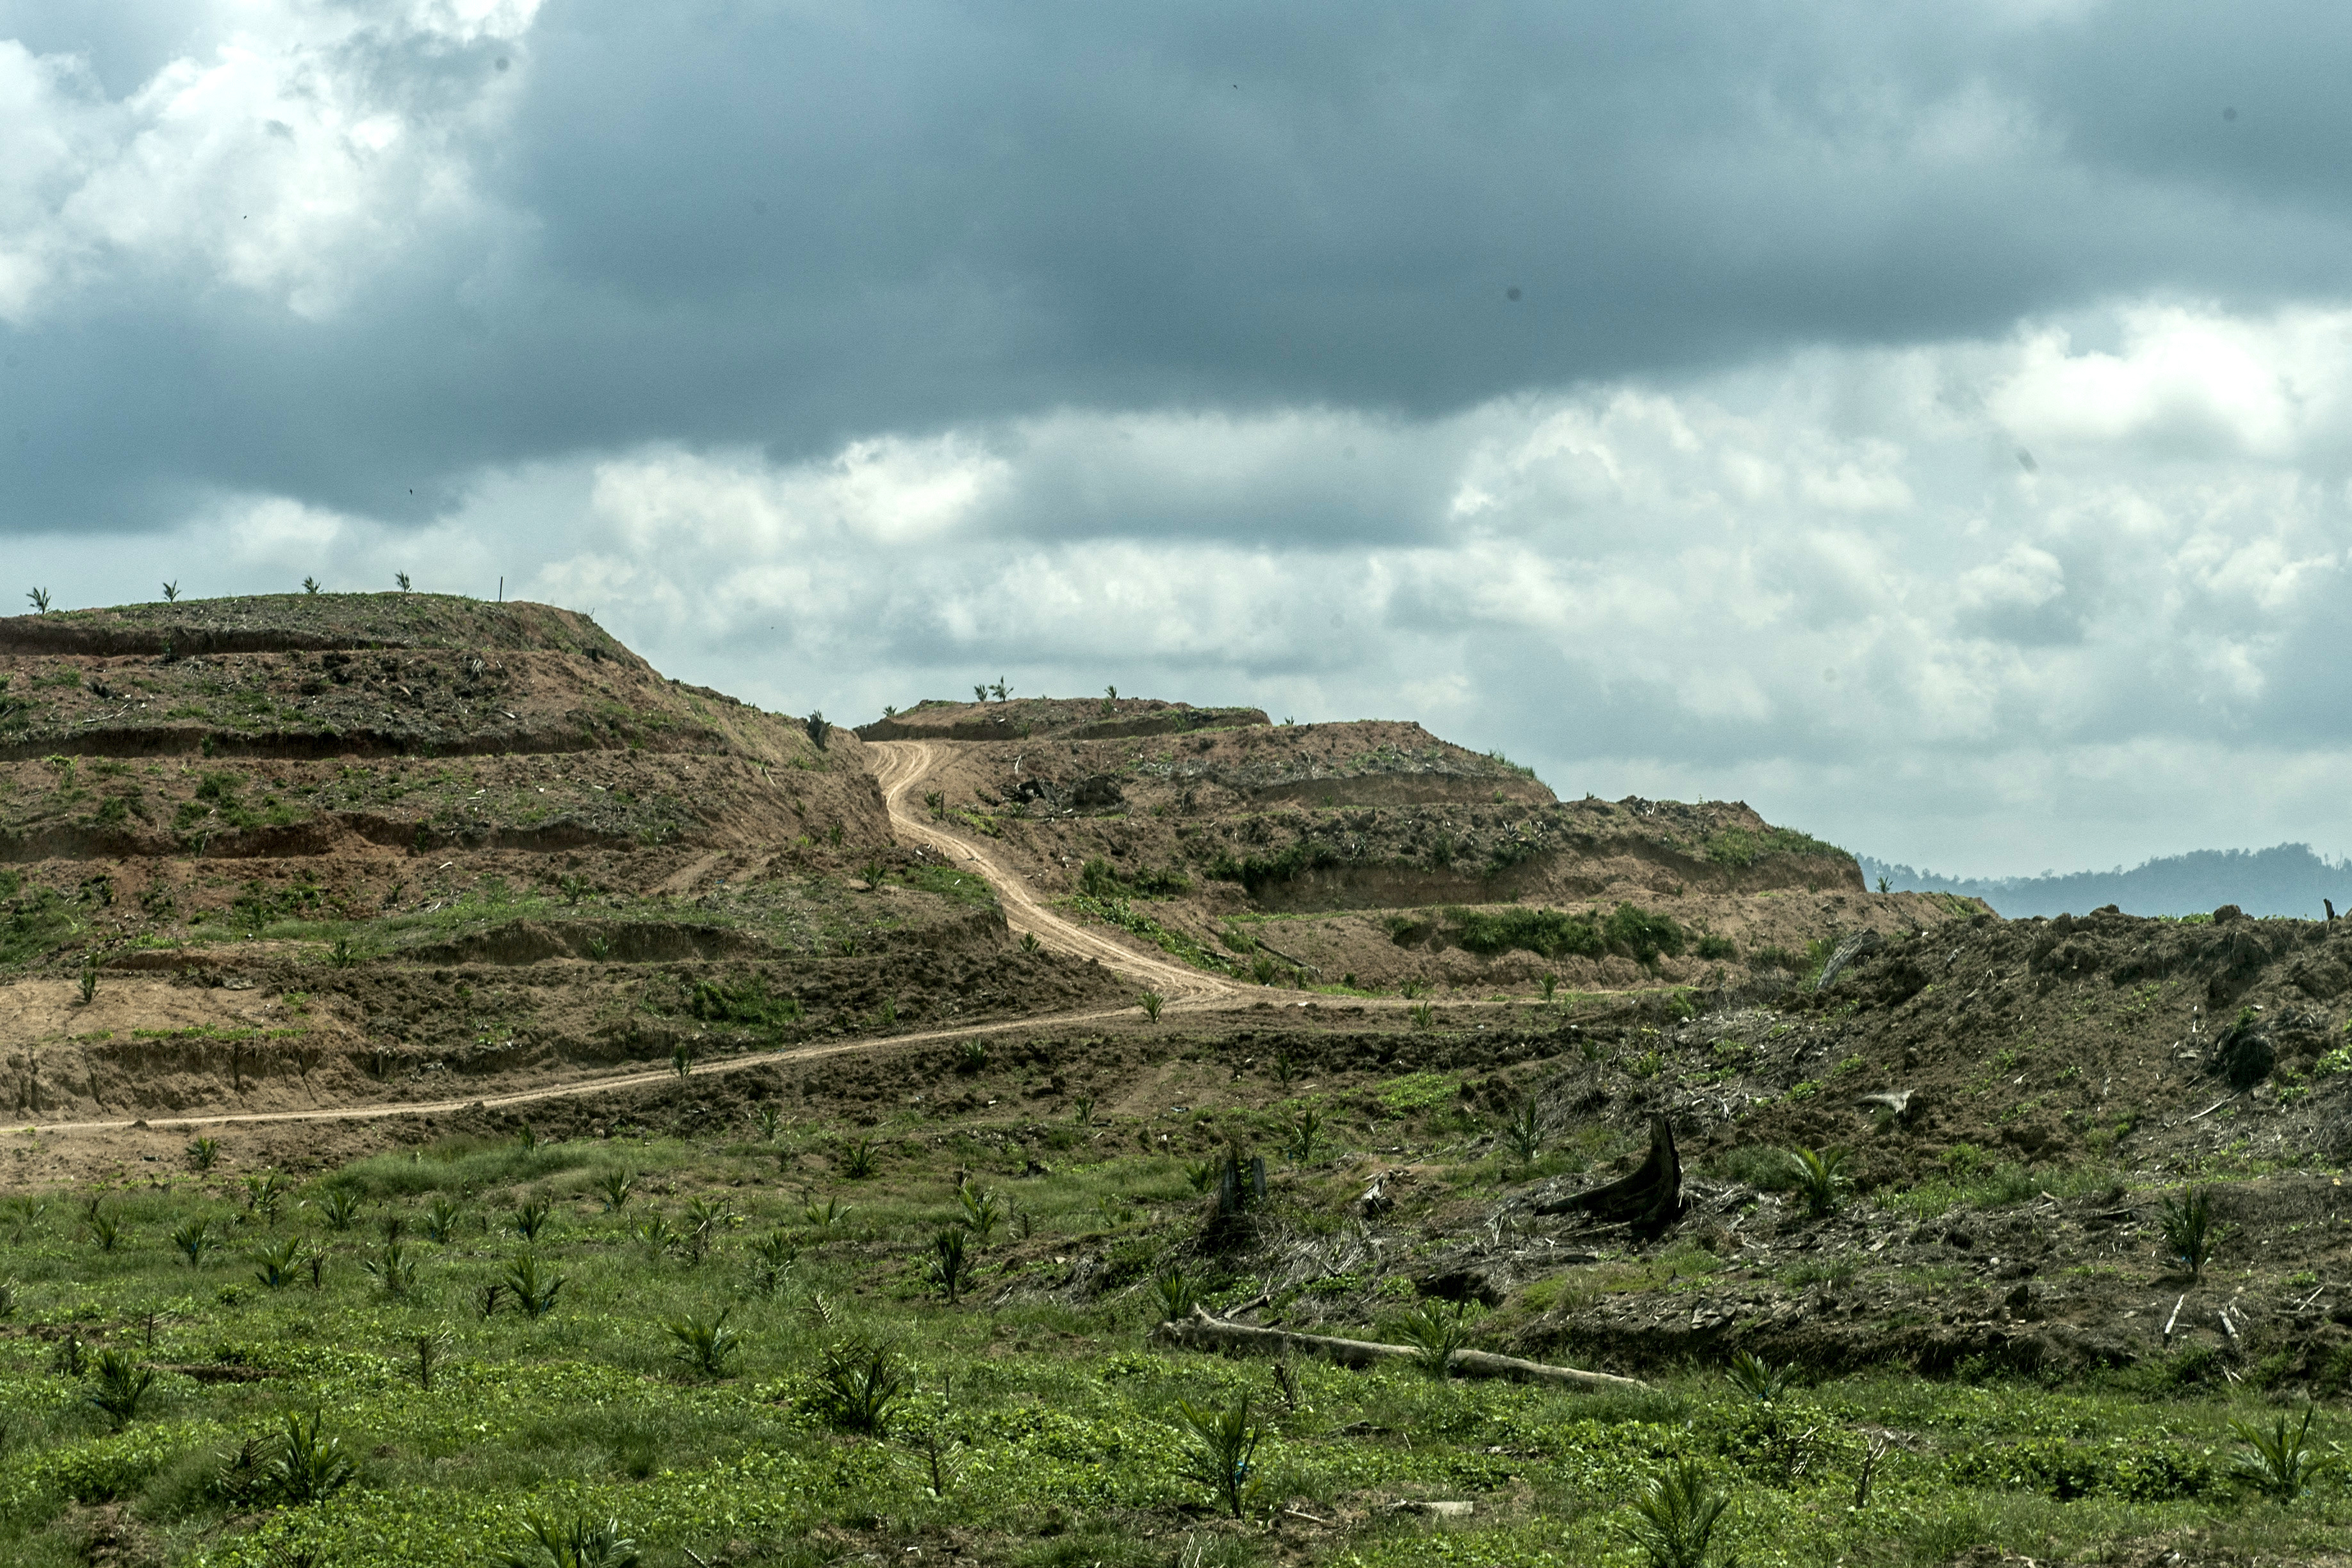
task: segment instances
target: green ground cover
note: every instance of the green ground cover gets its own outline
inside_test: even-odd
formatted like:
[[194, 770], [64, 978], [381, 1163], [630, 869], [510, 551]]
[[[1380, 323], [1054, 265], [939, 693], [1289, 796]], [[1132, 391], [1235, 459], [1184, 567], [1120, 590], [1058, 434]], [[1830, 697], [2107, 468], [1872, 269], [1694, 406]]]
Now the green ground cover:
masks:
[[[1708, 1562], [1943, 1563], [1977, 1543], [2062, 1558], [2195, 1530], [2213, 1548], [2269, 1556], [2316, 1552], [2352, 1516], [2336, 1479], [2284, 1501], [2232, 1477], [2241, 1421], [2270, 1421], [2272, 1406], [2246, 1387], [2182, 1385], [2155, 1367], [2067, 1385], [1879, 1373], [1792, 1386], [1762, 1399], [1711, 1368], [1689, 1368], [1643, 1396], [1599, 1396], [1302, 1362], [1284, 1367], [1152, 1349], [1145, 1337], [1201, 1200], [1179, 1160], [1099, 1154], [1124, 1130], [1069, 1127], [1068, 1163], [1038, 1176], [989, 1170], [990, 1142], [908, 1118], [872, 1131], [865, 1179], [804, 1174], [855, 1164], [838, 1133], [778, 1120], [772, 1138], [700, 1143], [634, 1136], [559, 1142], [458, 1141], [372, 1158], [297, 1183], [253, 1170], [183, 1171], [142, 1185], [16, 1201], [0, 1214], [0, 1273], [10, 1282], [0, 1363], [0, 1555], [24, 1565], [80, 1563], [100, 1516], [163, 1562], [259, 1567], [556, 1562], [527, 1539], [528, 1523], [616, 1522], [648, 1563], [818, 1562], [917, 1548], [1010, 1563], [1645, 1563], [1625, 1505], [1685, 1459], [1727, 1504]], [[1233, 1521], [1201, 1479], [1192, 1411], [1234, 1410], [1262, 1427]], [[876, 1356], [900, 1390], [868, 1430], [843, 1393]], [[1451, 1080], [1417, 1074], [1384, 1086], [1392, 1115], [1435, 1114]], [[960, 1235], [969, 1274], [950, 1301], [938, 1275], [942, 1234]], [[1468, 1518], [1428, 1519], [1389, 1505], [1408, 1499], [1471, 1500]], [[1329, 1196], [1310, 1176], [1288, 1188], [1305, 1228]], [[100, 1407], [142, 1368], [155, 1374], [129, 1414]], [[1213, 1291], [1251, 1291], [1195, 1257], [1182, 1265]], [[1102, 1259], [1091, 1289], [1072, 1289], [1077, 1258]], [[2323, 1413], [2315, 1451], [2334, 1454], [2340, 1429]], [[1411, 1289], [1374, 1290], [1402, 1313]]]

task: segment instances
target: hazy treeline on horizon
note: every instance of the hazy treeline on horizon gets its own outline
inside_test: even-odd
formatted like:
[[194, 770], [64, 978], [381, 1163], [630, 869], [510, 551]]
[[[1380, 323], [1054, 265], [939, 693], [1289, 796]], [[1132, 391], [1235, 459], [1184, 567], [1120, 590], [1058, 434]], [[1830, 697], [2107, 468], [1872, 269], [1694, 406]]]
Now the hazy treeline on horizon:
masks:
[[2079, 914], [2114, 903], [2126, 913], [2152, 916], [2208, 912], [2223, 904], [2235, 904], [2249, 915], [2323, 918], [2326, 900], [2333, 899], [2340, 909], [2352, 910], [2352, 862], [2329, 860], [2299, 842], [2261, 849], [2201, 850], [2150, 859], [2134, 868], [1994, 879], [1948, 877], [1863, 856], [1856, 857], [1868, 886], [1899, 891], [1946, 891], [1979, 898], [2006, 918]]

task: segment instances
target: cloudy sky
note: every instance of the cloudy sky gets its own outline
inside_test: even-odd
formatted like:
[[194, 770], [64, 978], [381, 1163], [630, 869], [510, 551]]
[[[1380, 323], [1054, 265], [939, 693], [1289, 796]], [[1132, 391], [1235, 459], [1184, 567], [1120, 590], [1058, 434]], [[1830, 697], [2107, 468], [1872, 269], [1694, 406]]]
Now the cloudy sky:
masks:
[[1986, 876], [2296, 838], [2343, 854], [2352, 524], [2352, 27], [2340, 6], [1997, 0], [1945, 5], [1486, 4], [624, 4], [617, 0], [0, 0], [0, 556], [63, 605], [288, 588], [312, 573], [334, 588], [497, 591], [587, 608], [666, 669], [781, 708], [854, 720], [1002, 676], [1020, 693], [1151, 692], [1314, 719], [1396, 715], [1531, 763], [1562, 794], [1736, 796], [1858, 851]]

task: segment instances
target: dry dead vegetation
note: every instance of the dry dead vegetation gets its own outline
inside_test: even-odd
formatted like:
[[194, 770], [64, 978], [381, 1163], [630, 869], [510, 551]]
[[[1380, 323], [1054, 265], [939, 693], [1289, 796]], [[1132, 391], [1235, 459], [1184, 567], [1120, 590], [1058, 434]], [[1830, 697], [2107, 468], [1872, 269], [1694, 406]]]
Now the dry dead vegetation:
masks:
[[[929, 703], [855, 734], [667, 682], [582, 617], [538, 606], [319, 595], [0, 621], [0, 1061], [19, 1126], [1, 1161], [0, 1529], [11, 1562], [521, 1563], [2338, 1563], [2340, 1405], [2352, 1369], [2352, 1208], [2345, 1201], [2352, 931], [2241, 918], [2002, 922], [1974, 904], [1864, 889], [1850, 857], [1731, 803], [1560, 802], [1524, 771], [1397, 723], [1306, 725], [1135, 699]], [[1403, 1353], [1214, 1354], [1280, 1344], [1249, 1330], [1402, 1346]], [[1148, 958], [1198, 978], [1157, 1000], [1121, 970]], [[1642, 1169], [1638, 1204], [1580, 1201]], [[1647, 1385], [1512, 1372], [1515, 1358]]]

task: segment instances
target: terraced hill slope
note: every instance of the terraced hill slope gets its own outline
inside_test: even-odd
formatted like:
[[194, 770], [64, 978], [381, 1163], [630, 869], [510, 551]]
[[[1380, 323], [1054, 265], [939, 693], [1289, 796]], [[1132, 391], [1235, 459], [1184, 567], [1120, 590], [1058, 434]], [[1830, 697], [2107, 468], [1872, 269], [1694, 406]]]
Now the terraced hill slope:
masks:
[[929, 704], [926, 725], [887, 731], [935, 737], [877, 742], [925, 748], [915, 798], [940, 827], [992, 843], [1006, 864], [1076, 910], [1210, 967], [1374, 991], [1402, 984], [1530, 987], [1545, 975], [1571, 987], [1735, 984], [1758, 972], [1818, 968], [1821, 944], [1859, 929], [1889, 931], [1979, 905], [1927, 895], [1869, 895], [1851, 855], [1795, 830], [1775, 827], [1741, 803], [1560, 801], [1525, 767], [1442, 742], [1416, 724], [1382, 721], [1302, 725], [1213, 721], [1210, 711], [1161, 705], [1172, 727], [1155, 733], [1098, 736], [1032, 723], [1028, 737], [978, 738], [992, 721], [962, 706]]
[[[1075, 994], [1049, 973], [1060, 960], [1015, 953], [988, 888], [898, 847], [855, 733], [667, 679], [585, 617], [550, 606], [402, 595], [319, 595], [185, 603], [0, 619], [0, 977], [2, 1047], [46, 1054], [21, 1108], [294, 1104], [454, 1074], [514, 1074], [667, 1054], [681, 1039], [791, 1037], [961, 1005], [955, 964], [994, 955], [1034, 972], [1019, 1005]], [[246, 985], [310, 994], [299, 1019], [235, 996]], [[96, 978], [87, 1003], [33, 975], [73, 976], [87, 967]], [[926, 955], [911, 971], [885, 960], [902, 949]], [[681, 964], [655, 985], [643, 965]], [[991, 987], [1004, 1006], [1021, 987]]]

